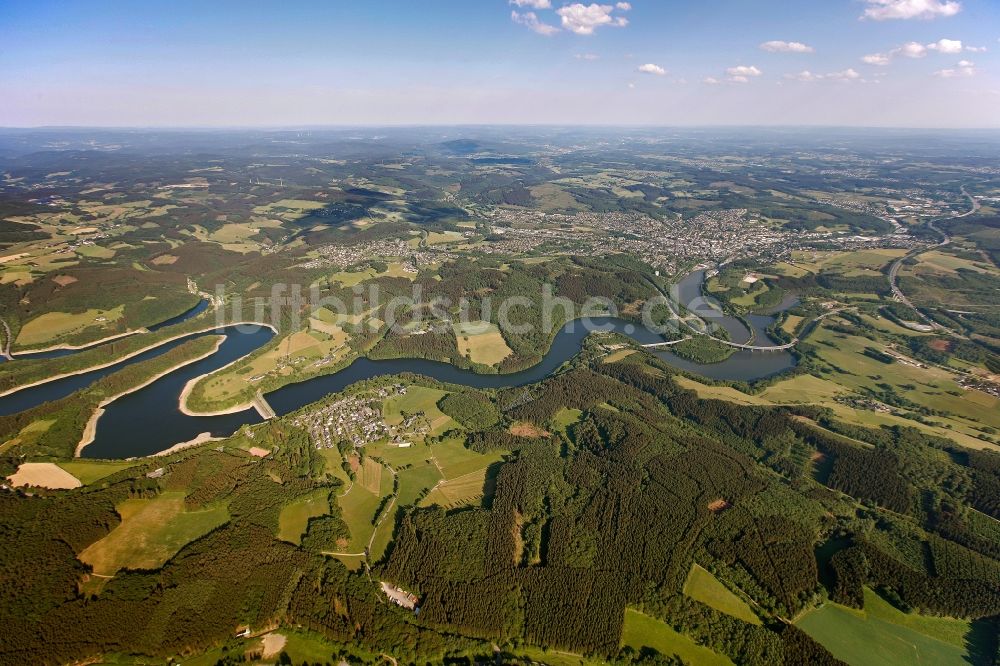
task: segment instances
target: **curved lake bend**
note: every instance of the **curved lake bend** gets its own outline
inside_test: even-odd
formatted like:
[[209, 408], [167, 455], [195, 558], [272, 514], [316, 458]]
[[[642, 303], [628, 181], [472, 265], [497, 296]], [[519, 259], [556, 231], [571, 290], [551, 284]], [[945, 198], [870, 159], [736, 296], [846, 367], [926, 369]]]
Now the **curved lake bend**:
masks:
[[[266, 343], [274, 334], [268, 329], [260, 328], [256, 332], [240, 333], [224, 328], [227, 337], [216, 354], [175, 371], [137, 391], [122, 397], [108, 405], [97, 423], [94, 441], [83, 449], [81, 456], [91, 458], [120, 458], [150, 455], [167, 449], [180, 442], [189, 441], [206, 431], [217, 437], [229, 436], [244, 424], [261, 422], [261, 417], [254, 409], [218, 416], [188, 416], [179, 410], [179, 395], [189, 380], [222, 367]], [[579, 352], [584, 339], [591, 331], [615, 331], [623, 333], [644, 344], [662, 341], [662, 337], [654, 332], [627, 321], [611, 318], [594, 318], [586, 325], [580, 321], [570, 322], [556, 335], [549, 351], [540, 363], [525, 371], [503, 375], [482, 375], [442, 362], [420, 359], [375, 360], [360, 358], [339, 372], [288, 385], [264, 396], [276, 413], [282, 416], [357, 382], [381, 376], [409, 372], [421, 374], [441, 381], [479, 388], [494, 388], [524, 385], [543, 379]]]
[[[773, 316], [758, 314], [745, 315], [746, 322], [753, 328], [749, 328], [741, 319], [725, 314], [717, 300], [704, 293], [704, 287], [706, 270], [698, 270], [689, 274], [676, 285], [675, 292], [679, 301], [702, 319], [727, 331], [731, 341], [743, 344], [751, 342], [758, 345], [782, 344], [767, 335], [767, 328], [776, 320]], [[676, 368], [712, 379], [732, 381], [751, 381], [772, 376], [793, 368], [796, 364], [795, 356], [791, 352], [783, 350], [774, 352], [739, 350], [722, 362], [710, 364], [700, 364], [680, 357], [668, 350], [654, 352], [663, 361]], [[798, 304], [799, 300], [795, 294], [787, 294], [780, 304], [769, 312], [776, 314]]]
[[275, 335], [269, 328], [232, 326], [200, 335], [225, 334], [226, 338], [215, 353], [208, 357], [178, 369], [135, 392], [123, 396], [106, 406], [104, 414], [98, 419], [95, 440], [83, 449], [82, 456], [92, 458], [121, 458], [150, 455], [165, 450], [178, 443], [192, 440], [205, 431], [215, 436], [229, 436], [245, 424], [259, 423], [262, 419], [254, 409], [218, 416], [194, 417], [183, 414], [179, 408], [179, 397], [186, 383], [191, 379], [216, 370], [247, 355], [268, 342]]
[[207, 331], [187, 335], [144, 351], [136, 355], [104, 367], [72, 375], [19, 390], [9, 395], [0, 397], [0, 416], [12, 414], [32, 408], [47, 402], [63, 398], [78, 390], [88, 387], [97, 380], [132, 364], [155, 358], [179, 346], [189, 340], [206, 335], [214, 334], [218, 331]]
[[[13, 352], [13, 360], [25, 360], [55, 358], [63, 357], [92, 349], [107, 344], [113, 340], [104, 340], [71, 349], [57, 349], [35, 352], [27, 351]], [[171, 325], [177, 324], [192, 318], [204, 312], [210, 304], [207, 299], [201, 299], [196, 305], [179, 315], [147, 327], [147, 331], [154, 332]], [[4, 360], [0, 356], [0, 361]]]
[[[89, 458], [119, 458], [151, 455], [206, 432], [219, 437], [230, 435], [243, 425], [262, 421], [255, 409], [217, 416], [187, 416], [179, 410], [179, 395], [188, 380], [215, 371], [266, 344], [275, 334], [266, 327], [232, 326], [222, 329], [188, 335], [108, 367], [29, 388], [0, 399], [0, 415], [13, 413], [65, 396], [122, 367], [160, 355], [192, 338], [221, 333], [227, 336], [214, 355], [178, 369], [147, 386], [112, 402], [98, 421], [94, 440], [81, 454]], [[361, 357], [341, 371], [286, 386], [265, 395], [268, 402], [278, 415], [285, 415], [361, 380], [407, 372], [424, 375], [445, 382], [479, 388], [499, 388], [529, 384], [544, 379], [579, 352], [585, 337], [594, 330], [613, 331], [627, 335], [642, 345], [663, 341], [661, 335], [638, 324], [614, 318], [606, 317], [568, 323], [554, 338], [550, 349], [539, 364], [516, 374], [482, 375], [442, 362], [420, 359], [373, 360]], [[794, 356], [787, 351], [771, 352], [738, 351], [723, 362], [703, 365], [682, 359], [669, 351], [652, 352], [673, 367], [715, 379], [748, 381], [774, 375], [795, 366]], [[700, 314], [725, 328], [735, 340], [769, 341], [766, 330], [774, 318], [752, 314], [746, 318], [754, 330], [748, 330], [741, 320], [700, 308]], [[705, 273], [699, 272], [685, 278], [682, 292], [693, 299], [701, 296], [700, 283]]]

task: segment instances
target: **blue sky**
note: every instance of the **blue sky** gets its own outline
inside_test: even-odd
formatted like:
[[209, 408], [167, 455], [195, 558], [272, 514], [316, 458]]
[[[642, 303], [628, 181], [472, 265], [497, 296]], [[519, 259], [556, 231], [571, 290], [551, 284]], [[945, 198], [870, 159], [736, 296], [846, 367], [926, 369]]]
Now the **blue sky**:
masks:
[[1000, 3], [995, 0], [637, 0], [591, 4], [549, 0], [360, 0], [256, 2], [87, 2], [32, 0], [0, 0], [0, 125], [205, 126], [363, 124], [538, 123], [565, 124], [772, 124], [937, 127], [1000, 127]]

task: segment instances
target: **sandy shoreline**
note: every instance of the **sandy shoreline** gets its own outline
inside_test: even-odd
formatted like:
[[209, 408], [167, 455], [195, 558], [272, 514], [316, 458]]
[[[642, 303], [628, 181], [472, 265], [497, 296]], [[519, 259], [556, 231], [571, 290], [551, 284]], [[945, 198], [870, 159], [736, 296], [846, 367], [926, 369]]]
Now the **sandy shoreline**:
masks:
[[222, 326], [215, 325], [189, 332], [181, 333], [128, 354], [124, 356], [105, 363], [71, 372], [60, 374], [0, 392], [0, 398], [16, 393], [23, 390], [61, 379], [102, 369], [124, 361], [179, 339], [232, 326], [253, 325], [268, 328], [277, 333], [276, 329], [271, 325], [266, 323], [249, 321], [227, 323]]
[[221, 437], [213, 437], [210, 432], [203, 432], [193, 439], [186, 442], [176, 444], [165, 450], [152, 454], [146, 457], [162, 457], [190, 447], [196, 446], [203, 443], [214, 441], [220, 441], [226, 438]]
[[137, 391], [151, 384], [161, 378], [181, 368], [209, 357], [216, 353], [221, 345], [226, 340], [226, 335], [220, 335], [213, 349], [197, 357], [185, 360], [159, 373], [143, 383], [116, 395], [102, 400], [86, 424], [83, 435], [74, 452], [74, 457], [78, 458], [86, 446], [93, 442], [96, 436], [96, 429], [98, 421], [105, 411], [104, 407], [123, 396]]
[[[254, 400], [228, 408], [222, 410], [203, 412], [195, 411], [188, 407], [187, 402], [191, 392], [196, 384], [203, 379], [213, 374], [221, 372], [243, 360], [245, 356], [237, 359], [211, 372], [193, 378], [186, 383], [180, 394], [178, 407], [181, 412], [188, 416], [200, 417], [219, 416], [237, 413], [256, 408]], [[277, 334], [276, 329], [272, 326], [265, 324], [259, 324], [268, 327]]]
[[203, 379], [215, 373], [222, 371], [240, 361], [242, 357], [230, 363], [209, 373], [204, 374], [193, 378], [186, 383], [180, 394], [178, 407], [181, 412], [187, 416], [200, 417], [219, 416], [237, 413], [256, 408], [253, 400], [247, 403], [236, 405], [232, 407], [221, 410], [202, 412], [194, 411], [187, 406], [187, 401], [191, 392], [196, 384]]

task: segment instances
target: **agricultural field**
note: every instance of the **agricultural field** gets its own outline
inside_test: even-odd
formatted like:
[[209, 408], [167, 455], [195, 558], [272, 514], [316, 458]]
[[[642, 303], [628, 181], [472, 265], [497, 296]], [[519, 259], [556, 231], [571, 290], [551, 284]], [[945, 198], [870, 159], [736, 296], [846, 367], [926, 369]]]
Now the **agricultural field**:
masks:
[[891, 262], [906, 254], [906, 250], [887, 248], [852, 252], [818, 251], [814, 252], [802, 251], [796, 251], [792, 253], [792, 264], [797, 268], [812, 273], [818, 273], [822, 271], [833, 272], [849, 277], [874, 276], [881, 275], [880, 271]]
[[425, 492], [436, 486], [441, 479], [441, 474], [433, 464], [424, 464], [397, 471], [399, 487], [398, 503], [400, 507], [413, 506]]
[[[959, 386], [950, 372], [934, 367], [920, 367], [912, 362], [896, 361], [887, 365], [864, 354], [865, 350], [872, 346], [872, 340], [833, 331], [823, 325], [810, 336], [810, 341], [816, 344], [816, 356], [834, 369], [828, 376], [840, 386], [851, 390], [877, 393], [889, 387], [896, 393], [917, 404], [943, 413], [934, 420], [951, 424], [955, 429], [976, 430], [979, 424], [1000, 428], [1000, 399], [978, 391], [969, 391]], [[906, 352], [896, 352], [905, 357]]]
[[110, 577], [122, 569], [157, 569], [186, 544], [229, 520], [227, 508], [223, 505], [201, 510], [188, 510], [184, 503], [185, 491], [167, 491], [152, 499], [128, 499], [116, 507], [122, 522], [106, 536], [83, 550], [78, 556], [81, 561], [93, 567], [94, 573], [102, 577]]
[[243, 253], [260, 251], [263, 245], [258, 239], [262, 229], [282, 229], [282, 223], [278, 220], [262, 218], [255, 218], [248, 222], [227, 223], [216, 229], [210, 231], [200, 226], [193, 227], [192, 235], [199, 240], [214, 243], [229, 251]]
[[[979, 449], [987, 448], [997, 450], [995, 446], [981, 439], [981, 431], [970, 422], [951, 419], [942, 425], [923, 423], [889, 413], [853, 408], [835, 401], [835, 397], [853, 394], [853, 390], [839, 383], [839, 375], [828, 378], [822, 378], [811, 375], [800, 375], [776, 382], [759, 393], [749, 394], [731, 387], [708, 385], [690, 378], [680, 377], [674, 379], [682, 386], [695, 390], [700, 398], [721, 399], [737, 404], [750, 405], [815, 404], [829, 407], [838, 418], [849, 423], [859, 423], [872, 427], [891, 425], [915, 428], [928, 434], [953, 440], [965, 447]], [[990, 396], [982, 394], [976, 398], [987, 401], [991, 400]]]
[[483, 469], [503, 459], [504, 452], [498, 451], [482, 454], [470, 450], [464, 446], [464, 438], [452, 437], [431, 446], [432, 454], [445, 480], [452, 480]]
[[336, 498], [342, 512], [343, 518], [350, 531], [350, 538], [340, 548], [339, 552], [351, 554], [364, 552], [375, 530], [375, 522], [384, 503], [382, 498], [388, 498], [393, 492], [393, 476], [382, 466], [367, 457], [364, 463], [355, 460], [352, 465], [357, 478], [347, 491]]
[[279, 514], [278, 529], [278, 538], [291, 543], [298, 544], [308, 525], [308, 521], [312, 518], [328, 514], [330, 510], [330, 494], [328, 489], [319, 489], [300, 498], [284, 506]]
[[78, 459], [60, 462], [59, 466], [79, 480], [84, 485], [89, 485], [106, 477], [128, 468], [133, 467], [139, 463], [128, 461], [117, 462], [113, 461], [94, 461]]
[[604, 363], [614, 363], [620, 361], [634, 353], [637, 350], [631, 349], [619, 349], [608, 354], [603, 360]]
[[78, 313], [56, 312], [45, 313], [26, 322], [21, 328], [15, 341], [16, 346], [22, 348], [38, 347], [49, 344], [53, 344], [66, 337], [77, 335], [94, 328], [105, 328], [122, 318], [124, 306], [109, 310], [89, 309]]
[[496, 365], [513, 353], [496, 324], [488, 322], [476, 321], [478, 322], [456, 323], [454, 329], [460, 354], [468, 358], [473, 362], [485, 365]]
[[318, 373], [326, 366], [334, 366], [349, 359], [352, 353], [348, 345], [348, 335], [339, 326], [317, 318], [311, 318], [309, 330], [301, 330], [287, 335], [266, 351], [246, 361], [230, 366], [199, 380], [191, 394], [197, 396], [199, 404], [207, 406], [224, 405], [247, 392], [251, 388], [265, 378], [288, 378], [297, 373]]
[[562, 408], [552, 417], [549, 425], [555, 431], [568, 435], [568, 430], [571, 425], [578, 422], [583, 413], [580, 409]]
[[727, 658], [695, 643], [692, 639], [677, 632], [662, 621], [634, 609], [626, 608], [622, 637], [622, 645], [632, 647], [638, 651], [645, 647], [650, 647], [665, 655], [676, 655], [686, 663], [708, 666], [732, 666], [733, 662]]
[[970, 660], [969, 643], [978, 647], [989, 644], [989, 636], [975, 632], [969, 622], [947, 618], [927, 617], [900, 612], [871, 590], [865, 589], [865, 609], [860, 611], [831, 603], [824, 604], [821, 608], [809, 611], [796, 620], [795, 624], [832, 652], [834, 656], [853, 666], [895, 665], [910, 666], [915, 663], [939, 664], [966, 663]]
[[782, 321], [781, 329], [790, 335], [794, 335], [798, 330], [799, 325], [804, 321], [804, 317], [797, 315], [788, 315], [783, 323]]
[[918, 261], [915, 265], [905, 268], [904, 273], [909, 272], [919, 275], [923, 273], [935, 273], [947, 275], [954, 275], [961, 270], [970, 271], [976, 273], [987, 274], [997, 269], [984, 261], [977, 261], [957, 256], [945, 251], [930, 251], [919, 254]]
[[471, 504], [477, 502], [483, 498], [487, 481], [487, 469], [483, 468], [464, 475], [443, 481], [437, 484], [421, 503], [421, 506], [439, 505], [447, 509], [452, 509]]
[[410, 385], [405, 395], [392, 396], [383, 403], [383, 416], [386, 422], [391, 425], [397, 425], [403, 421], [404, 417], [419, 414], [423, 414], [430, 424], [430, 435], [440, 434], [457, 425], [452, 419], [440, 411], [437, 404], [447, 392], [441, 390], [415, 385]]
[[761, 625], [760, 619], [753, 611], [749, 604], [719, 581], [713, 574], [697, 564], [693, 564], [683, 589], [684, 594], [715, 609], [749, 623]]
[[336, 283], [343, 287], [353, 287], [364, 282], [380, 277], [406, 278], [412, 281], [416, 278], [417, 273], [412, 270], [408, 270], [408, 264], [398, 261], [388, 262], [386, 271], [378, 272], [369, 266], [362, 270], [342, 271], [328, 275], [328, 280]]
[[7, 477], [12, 486], [16, 487], [25, 486], [52, 489], [71, 489], [82, 486], [81, 480], [55, 463], [35, 462], [20, 463], [16, 472]]
[[277, 201], [255, 206], [252, 211], [254, 215], [275, 217], [283, 221], [294, 221], [306, 216], [310, 212], [322, 209], [329, 205], [325, 202], [299, 199], [282, 199]]

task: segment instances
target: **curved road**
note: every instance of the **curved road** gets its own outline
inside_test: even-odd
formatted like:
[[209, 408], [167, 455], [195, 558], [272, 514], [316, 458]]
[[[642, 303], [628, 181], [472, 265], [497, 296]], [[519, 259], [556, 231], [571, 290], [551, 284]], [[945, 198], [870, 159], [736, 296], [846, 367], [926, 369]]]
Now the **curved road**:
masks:
[[[929, 228], [941, 235], [942, 241], [936, 244], [914, 249], [898, 259], [891, 265], [888, 278], [893, 296], [895, 300], [904, 304], [914, 311], [922, 319], [934, 329], [958, 338], [964, 338], [965, 336], [940, 324], [928, 316], [914, 305], [900, 290], [897, 283], [898, 272], [903, 262], [930, 250], [946, 246], [951, 243], [951, 237], [936, 227], [933, 221], [926, 224]], [[963, 185], [961, 191], [969, 200], [972, 205], [971, 209], [965, 213], [936, 221], [943, 221], [963, 218], [973, 214], [979, 210], [981, 206], [966, 190]]]

